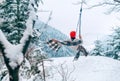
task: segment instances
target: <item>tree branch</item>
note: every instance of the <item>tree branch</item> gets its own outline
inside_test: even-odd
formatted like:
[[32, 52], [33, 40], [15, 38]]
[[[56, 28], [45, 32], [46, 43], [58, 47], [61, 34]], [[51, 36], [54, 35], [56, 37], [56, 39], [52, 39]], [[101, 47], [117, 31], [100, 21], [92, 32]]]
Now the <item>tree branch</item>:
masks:
[[24, 44], [22, 52], [24, 56], [25, 54], [26, 53], [30, 43], [32, 37], [30, 36], [29, 35], [28, 40], [26, 40], [25, 44]]
[[[22, 53], [23, 53], [23, 55], [25, 56], [26, 51], [26, 52], [30, 43], [32, 37], [31, 35], [32, 35], [32, 25], [30, 25], [31, 26], [26, 28], [25, 32], [23, 33], [23, 37], [21, 38], [21, 40], [20, 40], [20, 44], [22, 44], [23, 48], [22, 48]], [[27, 21], [27, 24], [29, 23], [32, 23], [32, 20], [29, 20]], [[28, 26], [28, 25], [27, 25]]]
[[105, 2], [101, 2], [103, 3], [99, 3], [95, 5], [93, 5], [87, 8], [88, 9], [89, 9], [101, 6], [110, 5], [114, 5], [112, 6], [119, 5], [118, 3]]
[[0, 49], [1, 55], [2, 55], [4, 51], [4, 47], [2, 43], [1, 42], [0, 40]]
[[6, 39], [6, 38], [2, 31], [0, 29], [0, 45], [1, 43], [0, 47], [2, 45], [1, 49], [2, 47], [6, 48], [10, 45], [12, 44]]
[[118, 0], [113, 0], [116, 2], [120, 3], [120, 1]]

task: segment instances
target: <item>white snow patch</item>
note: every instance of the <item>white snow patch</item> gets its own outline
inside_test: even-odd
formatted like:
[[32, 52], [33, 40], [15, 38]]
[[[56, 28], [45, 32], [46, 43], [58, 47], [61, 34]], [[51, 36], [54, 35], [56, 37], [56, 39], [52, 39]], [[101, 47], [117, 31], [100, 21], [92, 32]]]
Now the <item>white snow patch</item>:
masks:
[[0, 4], [1, 3], [6, 0], [0, 0]]
[[29, 68], [27, 69], [31, 69], [31, 66], [29, 61], [25, 58], [25, 66]]
[[5, 52], [7, 59], [8, 57], [10, 61], [9, 65], [14, 69], [16, 67], [18, 66], [16, 65], [20, 65], [23, 60], [23, 56], [22, 51], [23, 46], [21, 46], [21, 44], [16, 45], [12, 45], [6, 38], [2, 31], [0, 29], [0, 40], [3, 45], [5, 48], [4, 52]]
[[[47, 81], [61, 81], [62, 79], [62, 78], [59, 72], [62, 72], [65, 78], [66, 76], [67, 78], [67, 80], [70, 81], [120, 81], [120, 76], [119, 78], [120, 74], [119, 72], [120, 66], [120, 61], [115, 60], [110, 58], [97, 56], [89, 56], [87, 57], [81, 56], [78, 60], [73, 62], [73, 58], [71, 57], [55, 58], [52, 59], [55, 61], [51, 62], [51, 64], [53, 68], [49, 70], [49, 71], [54, 74], [50, 75], [54, 77], [52, 78], [47, 79]], [[70, 77], [67, 76], [70, 74]], [[69, 73], [72, 72], [71, 74]], [[63, 67], [63, 71], [62, 69]], [[55, 67], [57, 68], [54, 68]]]
[[11, 43], [9, 43], [9, 42], [6, 38], [2, 31], [1, 30], [0, 28], [0, 40], [3, 45], [4, 43], [4, 47], [7, 47], [11, 45]]
[[21, 44], [17, 44], [19, 45], [11, 45], [9, 46], [5, 49], [6, 57], [9, 58], [10, 62], [9, 65], [12, 66], [13, 70], [16, 66], [17, 68], [17, 65], [20, 65], [23, 61], [22, 47]]
[[[52, 58], [53, 61], [45, 61], [44, 63], [47, 70], [47, 72], [51, 72], [48, 74], [50, 75], [46, 77], [46, 81], [62, 81], [62, 77], [61, 77], [60, 73], [63, 73], [62, 76], [67, 78], [67, 81], [120, 81], [120, 76], [119, 78], [120, 74], [119, 72], [120, 66], [120, 61], [115, 60], [110, 58], [97, 56], [90, 56], [86, 57], [82, 56], [77, 60], [79, 61], [73, 61], [73, 57], [68, 57], [56, 58]], [[21, 77], [23, 76], [20, 76], [20, 81], [33, 81], [34, 78], [38, 76], [36, 75], [33, 76], [32, 75], [30, 79], [25, 79]], [[8, 79], [8, 75], [7, 78], [5, 76], [3, 81], [8, 81], [10, 81], [6, 79]], [[70, 73], [71, 71], [71, 75]]]
[[[21, 44], [24, 45], [25, 41], [28, 40], [29, 35], [32, 35], [32, 30], [33, 32], [32, 28], [32, 24], [29, 24], [30, 27], [27, 27], [24, 33], [23, 32], [23, 36], [20, 41]], [[26, 23], [33, 23], [29, 21], [32, 21], [30, 20]]]
[[9, 64], [13, 69], [22, 63], [23, 59], [23, 55], [22, 52], [23, 46], [24, 46], [26, 41], [27, 41], [29, 36], [32, 35], [33, 31], [32, 27], [33, 25], [33, 19], [34, 21], [37, 17], [36, 18], [36, 14], [34, 10], [34, 9], [31, 4], [33, 3], [34, 4], [35, 3], [34, 0], [31, 0], [29, 4], [29, 7], [30, 11], [28, 21], [27, 19], [26, 26], [27, 26], [25, 32], [24, 31], [23, 36], [20, 41], [20, 44], [16, 45], [12, 45], [6, 38], [2, 31], [0, 29], [0, 40], [3, 45], [4, 45], [5, 49], [6, 57], [9, 58], [10, 62]]
[[14, 61], [12, 61], [8, 63], [10, 64], [8, 65], [12, 66], [12, 69], [15, 69], [17, 67], [17, 63]]

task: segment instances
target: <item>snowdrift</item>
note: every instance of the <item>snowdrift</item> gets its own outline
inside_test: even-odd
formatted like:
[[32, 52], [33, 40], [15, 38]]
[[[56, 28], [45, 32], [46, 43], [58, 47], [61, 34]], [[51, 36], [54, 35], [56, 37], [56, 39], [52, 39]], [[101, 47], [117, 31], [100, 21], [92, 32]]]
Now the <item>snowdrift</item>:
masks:
[[110, 58], [99, 56], [90, 56], [86, 57], [82, 56], [76, 61], [73, 61], [73, 57], [68, 57], [56, 58], [52, 58], [53, 61], [48, 64], [47, 62], [46, 64], [49, 68], [49, 73], [50, 77], [46, 79], [48, 80], [46, 81], [120, 81], [120, 61], [115, 60]]

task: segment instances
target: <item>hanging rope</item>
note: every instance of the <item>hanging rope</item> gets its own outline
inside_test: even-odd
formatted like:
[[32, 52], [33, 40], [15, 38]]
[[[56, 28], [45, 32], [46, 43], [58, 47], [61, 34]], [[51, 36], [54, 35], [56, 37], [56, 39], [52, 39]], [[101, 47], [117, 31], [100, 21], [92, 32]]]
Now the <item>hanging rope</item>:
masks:
[[78, 30], [79, 27], [79, 35], [81, 35], [81, 20], [82, 12], [83, 2], [81, 2], [81, 6], [80, 10], [79, 19], [77, 24], [76, 33]]

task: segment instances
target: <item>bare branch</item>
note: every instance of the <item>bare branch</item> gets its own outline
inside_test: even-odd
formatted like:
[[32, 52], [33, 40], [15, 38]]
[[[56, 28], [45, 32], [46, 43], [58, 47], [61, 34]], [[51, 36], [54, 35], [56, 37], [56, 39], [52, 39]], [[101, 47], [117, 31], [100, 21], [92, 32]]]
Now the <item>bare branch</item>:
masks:
[[89, 9], [101, 6], [110, 5], [114, 5], [112, 6], [116, 5], [120, 5], [118, 3], [114, 3], [106, 2], [101, 2], [103, 3], [99, 3], [95, 5], [93, 5], [87, 8], [88, 9]]
[[71, 74], [74, 72], [75, 68], [74, 64], [73, 67], [72, 71], [70, 71], [69, 75], [68, 73], [68, 78], [70, 78]]
[[60, 77], [61, 75], [62, 81], [69, 81], [71, 77], [71, 75], [74, 71], [75, 70], [75, 66], [73, 64], [73, 70], [72, 68], [71, 72], [66, 64], [66, 61], [64, 62], [57, 67], [53, 66], [54, 68], [54, 70], [55, 68], [58, 74], [59, 72]]
[[31, 52], [36, 48], [34, 47], [30, 47], [32, 48], [29, 48], [25, 54], [25, 56], [28, 60], [28, 56], [30, 53]]

